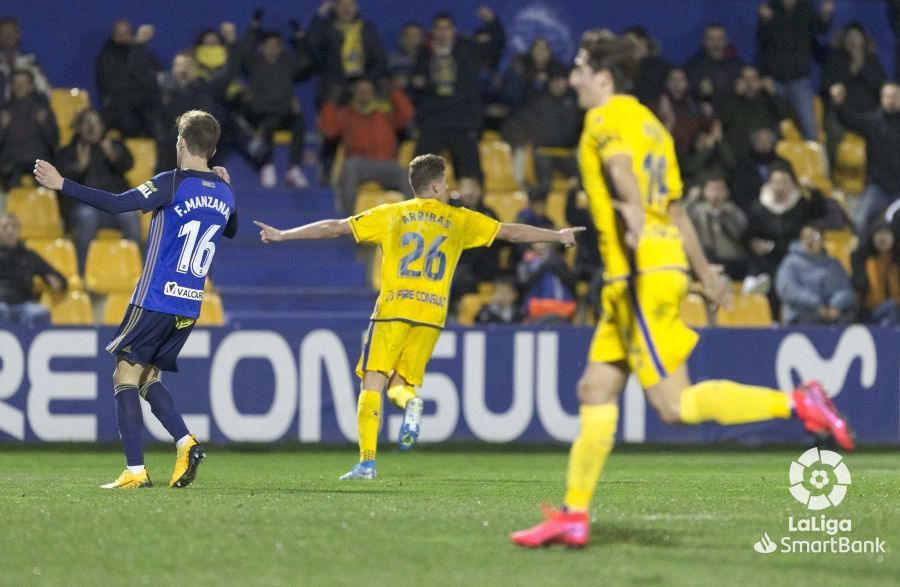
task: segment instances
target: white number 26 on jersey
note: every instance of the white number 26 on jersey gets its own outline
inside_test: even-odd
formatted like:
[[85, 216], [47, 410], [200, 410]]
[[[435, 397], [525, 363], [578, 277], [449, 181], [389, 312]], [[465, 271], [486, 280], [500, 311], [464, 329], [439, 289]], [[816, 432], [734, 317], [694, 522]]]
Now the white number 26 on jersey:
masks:
[[209, 270], [216, 250], [216, 244], [210, 241], [222, 225], [211, 225], [197, 241], [201, 226], [201, 221], [193, 220], [183, 225], [179, 232], [179, 237], [186, 237], [177, 265], [177, 272], [186, 274], [189, 268], [196, 277], [205, 277]]

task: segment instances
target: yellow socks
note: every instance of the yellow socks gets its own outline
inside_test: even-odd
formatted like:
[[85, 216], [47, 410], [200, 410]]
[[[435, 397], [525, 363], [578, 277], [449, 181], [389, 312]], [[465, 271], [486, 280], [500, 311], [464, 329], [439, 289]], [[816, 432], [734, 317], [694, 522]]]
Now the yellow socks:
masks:
[[360, 462], [375, 460], [377, 447], [377, 437], [380, 425], [381, 394], [377, 391], [363, 390], [358, 397], [358, 429]]
[[618, 407], [615, 403], [608, 405], [581, 405], [580, 410], [580, 428], [578, 436], [573, 443], [570, 452], [567, 479], [567, 491], [564, 503], [568, 509], [582, 511], [587, 510], [603, 467], [613, 447], [618, 418]]
[[707, 421], [713, 421], [725, 425], [757, 422], [772, 419], [786, 419], [790, 417], [791, 411], [788, 395], [780, 391], [768, 388], [745, 385], [725, 380], [711, 380], [692, 385], [682, 392], [680, 403], [681, 421], [687, 424], [696, 424]]
[[411, 385], [396, 385], [389, 388], [387, 392], [388, 399], [396, 406], [402, 410], [404, 410], [408, 401], [416, 396], [415, 388]]

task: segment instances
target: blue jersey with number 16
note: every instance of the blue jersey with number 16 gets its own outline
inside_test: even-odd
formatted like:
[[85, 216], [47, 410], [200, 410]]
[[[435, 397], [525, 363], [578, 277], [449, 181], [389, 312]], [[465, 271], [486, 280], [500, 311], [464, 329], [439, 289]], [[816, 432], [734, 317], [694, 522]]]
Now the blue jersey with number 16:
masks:
[[216, 253], [216, 246], [231, 218], [234, 223], [235, 199], [230, 186], [213, 173], [190, 170], [175, 170], [162, 173], [136, 188], [141, 194], [140, 202], [143, 212], [153, 212], [142, 273], [131, 299], [132, 304], [151, 310], [179, 316], [198, 318], [200, 311], [206, 278]]

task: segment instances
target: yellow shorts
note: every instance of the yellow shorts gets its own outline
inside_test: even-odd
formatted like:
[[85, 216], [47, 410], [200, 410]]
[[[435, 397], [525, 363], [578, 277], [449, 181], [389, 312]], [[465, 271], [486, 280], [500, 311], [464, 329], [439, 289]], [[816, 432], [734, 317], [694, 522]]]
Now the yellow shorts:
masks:
[[589, 353], [589, 361], [610, 363], [626, 361], [645, 389], [656, 384], [685, 363], [700, 337], [685, 325], [680, 316], [681, 303], [687, 292], [688, 276], [680, 271], [664, 270], [642, 274], [636, 277], [633, 284], [626, 280], [614, 281], [605, 285], [601, 295], [603, 313], [593, 338]]
[[355, 372], [361, 379], [366, 371], [377, 371], [389, 376], [395, 372], [412, 385], [421, 386], [426, 367], [441, 332], [439, 328], [429, 326], [412, 324], [401, 321], [371, 321], [366, 337], [366, 341]]

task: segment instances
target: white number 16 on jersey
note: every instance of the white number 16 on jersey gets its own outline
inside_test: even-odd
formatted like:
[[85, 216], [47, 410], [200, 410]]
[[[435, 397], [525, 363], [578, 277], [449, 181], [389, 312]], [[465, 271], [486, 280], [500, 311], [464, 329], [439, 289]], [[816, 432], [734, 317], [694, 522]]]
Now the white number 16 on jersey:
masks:
[[201, 226], [201, 221], [193, 220], [181, 226], [178, 237], [187, 236], [176, 268], [179, 273], [187, 273], [189, 268], [194, 275], [201, 278], [206, 276], [210, 268], [216, 249], [216, 244], [211, 240], [221, 225], [211, 225], [203, 234], [197, 243], [197, 239]]

